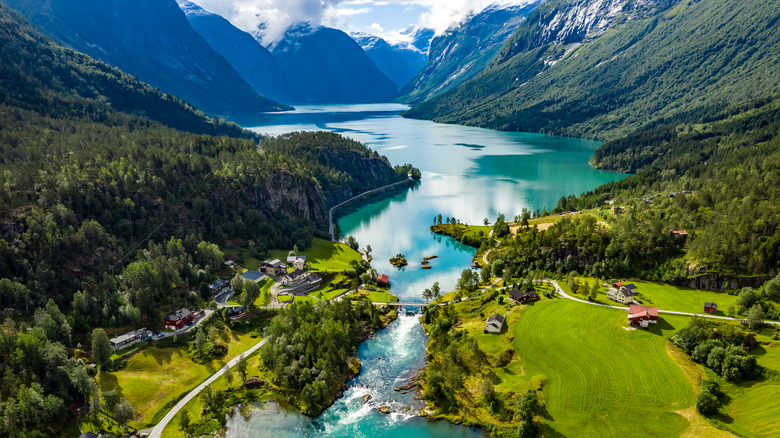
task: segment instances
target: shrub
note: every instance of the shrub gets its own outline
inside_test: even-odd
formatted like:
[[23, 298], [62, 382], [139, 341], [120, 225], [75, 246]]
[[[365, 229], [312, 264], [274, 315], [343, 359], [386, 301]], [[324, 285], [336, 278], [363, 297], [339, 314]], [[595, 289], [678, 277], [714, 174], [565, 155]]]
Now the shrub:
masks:
[[712, 415], [718, 412], [720, 406], [720, 402], [716, 396], [712, 394], [709, 390], [703, 389], [699, 394], [696, 401], [696, 407], [698, 411], [704, 415]]

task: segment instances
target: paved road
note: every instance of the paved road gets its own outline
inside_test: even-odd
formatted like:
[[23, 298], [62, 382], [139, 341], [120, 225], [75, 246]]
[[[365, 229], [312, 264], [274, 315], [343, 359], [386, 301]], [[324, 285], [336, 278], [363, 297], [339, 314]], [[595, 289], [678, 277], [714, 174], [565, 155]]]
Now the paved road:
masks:
[[[241, 356], [239, 355], [230, 361], [197, 387], [191, 391], [175, 405], [151, 431], [149, 438], [161, 438], [164, 429], [173, 418], [185, 405], [199, 394], [204, 388], [212, 383], [225, 372], [226, 367], [231, 368], [237, 364]], [[253, 353], [263, 345], [267, 339], [263, 339], [243, 353], [246, 358]]]
[[[540, 280], [542, 281], [551, 284], [556, 288], [556, 292], [565, 298], [587, 304], [618, 309], [625, 311], [629, 311], [629, 307], [607, 305], [584, 300], [573, 297], [565, 293], [560, 287], [556, 281], [550, 280]], [[741, 322], [744, 319], [707, 314], [703, 314], [663, 310], [659, 309], [659, 313], [680, 315], [687, 316], [695, 316], [712, 319], [716, 319]], [[763, 321], [764, 323], [769, 324], [780, 325], [780, 322], [774, 321]]]

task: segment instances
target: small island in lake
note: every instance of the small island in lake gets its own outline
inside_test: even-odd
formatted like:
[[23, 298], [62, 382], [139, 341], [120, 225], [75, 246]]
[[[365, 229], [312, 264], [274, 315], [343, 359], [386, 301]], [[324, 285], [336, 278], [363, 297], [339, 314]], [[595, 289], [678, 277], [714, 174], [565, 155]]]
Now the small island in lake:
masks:
[[430, 256], [424, 257], [424, 261], [426, 261], [426, 262], [430, 260], [434, 259], [438, 257], [437, 255], [434, 255]]
[[407, 265], [408, 263], [406, 259], [404, 254], [400, 253], [399, 253], [394, 257], [390, 258], [389, 260], [392, 265], [396, 267], [403, 267]]

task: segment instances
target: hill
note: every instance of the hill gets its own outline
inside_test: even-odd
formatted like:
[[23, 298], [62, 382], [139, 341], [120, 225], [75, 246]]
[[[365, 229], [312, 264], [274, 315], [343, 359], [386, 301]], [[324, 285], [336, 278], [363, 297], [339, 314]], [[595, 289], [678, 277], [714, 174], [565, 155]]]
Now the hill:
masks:
[[468, 81], [481, 72], [492, 60], [505, 42], [517, 28], [520, 23], [540, 2], [531, 1], [524, 6], [491, 6], [476, 14], [470, 16], [441, 35], [435, 36], [431, 42], [427, 62], [402, 89], [399, 100], [408, 103], [419, 103]]
[[60, 43], [117, 67], [164, 91], [178, 96], [210, 114], [226, 115], [234, 113], [283, 110], [289, 108], [261, 96], [218, 54], [195, 32], [174, 0], [142, 0], [131, 2], [115, 0], [104, 1], [86, 0], [6, 0], [7, 4], [22, 13], [34, 24]]
[[552, 0], [541, 5], [521, 24], [488, 68], [476, 78], [458, 88], [411, 109], [405, 116], [505, 130], [541, 132], [609, 139], [614, 139], [640, 128], [660, 123], [690, 120], [733, 104], [779, 92], [780, 71], [775, 67], [779, 61], [778, 2], [723, 0], [684, 2], [661, 0], [633, 2], [623, 0], [601, 1]]

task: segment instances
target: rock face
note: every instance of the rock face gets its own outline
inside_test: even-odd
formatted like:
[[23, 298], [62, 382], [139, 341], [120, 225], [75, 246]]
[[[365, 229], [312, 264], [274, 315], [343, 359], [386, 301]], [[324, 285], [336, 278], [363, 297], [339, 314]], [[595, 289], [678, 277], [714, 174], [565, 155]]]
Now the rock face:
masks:
[[261, 202], [268, 206], [270, 210], [284, 213], [292, 217], [303, 217], [319, 223], [325, 223], [327, 219], [326, 199], [321, 189], [312, 180], [298, 177], [286, 171], [279, 171], [263, 181], [261, 192]]
[[758, 288], [770, 278], [764, 275], [751, 277], [734, 277], [721, 275], [716, 273], [705, 274], [685, 279], [676, 283], [678, 285], [690, 288], [724, 292], [728, 290], [733, 290], [748, 287]]
[[491, 6], [467, 18], [461, 23], [448, 29], [444, 34], [435, 37], [431, 42], [427, 63], [401, 90], [401, 100], [407, 103], [416, 104], [457, 86], [471, 79], [483, 70], [494, 57], [523, 20], [541, 1], [531, 0], [526, 6]]

